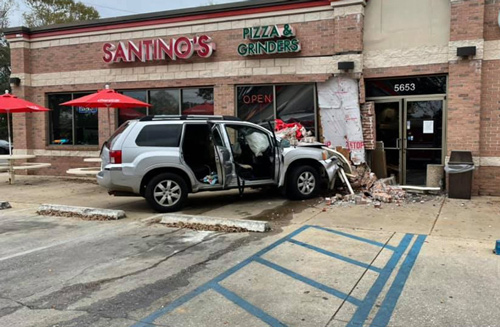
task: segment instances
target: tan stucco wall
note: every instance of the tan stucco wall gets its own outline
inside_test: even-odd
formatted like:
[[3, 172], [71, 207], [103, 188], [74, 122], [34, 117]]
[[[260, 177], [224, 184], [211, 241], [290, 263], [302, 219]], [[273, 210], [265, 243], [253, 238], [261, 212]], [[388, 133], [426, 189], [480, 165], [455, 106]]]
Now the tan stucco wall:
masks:
[[451, 15], [450, 4], [450, 0], [370, 0], [367, 4], [365, 11], [364, 46], [365, 51], [390, 50], [435, 46], [447, 46], [450, 38], [450, 21]]

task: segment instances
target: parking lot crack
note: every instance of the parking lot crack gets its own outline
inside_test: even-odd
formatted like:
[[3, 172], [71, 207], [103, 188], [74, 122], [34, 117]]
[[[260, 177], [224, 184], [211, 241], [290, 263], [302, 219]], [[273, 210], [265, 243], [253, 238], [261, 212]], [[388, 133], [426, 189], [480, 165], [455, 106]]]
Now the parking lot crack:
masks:
[[[144, 271], [155, 268], [155, 267], [177, 254], [188, 249], [193, 246], [190, 246], [190, 247], [182, 249], [183, 250], [175, 252], [172, 254], [164, 258], [152, 266], [148, 267], [141, 271], [137, 271], [130, 273], [132, 274], [144, 272]], [[70, 283], [72, 281], [83, 275], [90, 269], [95, 267], [95, 265], [90, 265], [78, 273], [68, 279], [65, 283], [66, 285]], [[139, 256], [152, 251], [153, 250], [157, 247], [161, 245], [162, 244], [157, 244], [157, 245], [135, 254], [126, 258], [131, 258]], [[166, 233], [163, 235], [170, 235], [175, 233], [181, 231], [181, 228], [176, 230], [172, 232]], [[118, 279], [127, 277], [130, 275], [122, 275], [124, 276], [115, 277]], [[199, 244], [204, 241], [205, 240], [202, 241], [193, 245], [194, 246], [198, 245]], [[112, 281], [115, 279], [111, 280]]]
[[353, 286], [350, 291], [337, 309], [332, 316], [325, 325], [325, 327], [327, 327], [333, 321], [344, 305], [347, 301], [347, 299], [351, 297], [352, 294], [358, 285], [373, 265], [374, 263], [378, 258], [382, 252], [388, 245], [389, 243], [396, 234], [394, 231], [387, 240], [384, 245], [378, 252], [372, 260], [369, 265], [363, 272], [360, 277]]
[[[104, 299], [100, 301], [93, 303], [85, 309], [93, 312], [114, 312], [114, 317], [118, 318], [133, 319], [133, 313], [142, 308], [147, 308], [157, 301], [169, 295], [178, 289], [189, 286], [193, 277], [205, 269], [209, 263], [220, 258], [249, 243], [267, 236], [268, 235], [256, 235], [248, 237], [243, 237], [235, 240], [225, 246], [224, 248], [212, 253], [208, 257], [185, 268], [173, 275], [158, 280], [153, 283], [126, 292], [120, 293], [111, 298]], [[128, 300], [131, 298], [135, 299], [133, 303]]]
[[4, 297], [0, 297], [0, 300], [4, 300], [12, 302], [18, 304], [20, 306], [26, 307], [30, 308], [30, 306], [24, 303], [23, 303], [20, 301], [9, 298]]
[[20, 301], [13, 299], [4, 297], [0, 297], [0, 300], [4, 300], [10, 302], [14, 305], [11, 306], [0, 308], [0, 317], [2, 317], [13, 313], [23, 308], [26, 308], [31, 310], [34, 309], [30, 306]]
[[199, 241], [174, 252], [149, 266], [126, 274], [110, 278], [95, 281], [82, 284], [82, 283], [65, 286], [58, 290], [42, 297], [25, 306], [38, 309], [51, 309], [64, 310], [72, 304], [85, 297], [89, 297], [93, 293], [101, 289], [102, 285], [140, 274], [155, 268], [164, 263], [173, 257], [182, 253], [202, 243], [213, 239], [219, 236], [221, 234], [214, 234]]
[[429, 234], [430, 236], [433, 232], [443, 209], [444, 205], [446, 201], [446, 198], [443, 198], [440, 208], [437, 214], [434, 222], [430, 230]]

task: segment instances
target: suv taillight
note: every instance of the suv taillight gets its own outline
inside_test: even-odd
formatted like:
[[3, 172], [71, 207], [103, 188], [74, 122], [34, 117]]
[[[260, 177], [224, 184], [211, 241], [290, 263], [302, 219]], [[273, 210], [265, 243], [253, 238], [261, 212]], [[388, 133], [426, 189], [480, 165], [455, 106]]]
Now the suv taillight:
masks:
[[120, 150], [114, 150], [116, 151], [111, 151], [109, 152], [110, 158], [110, 163], [113, 164], [121, 164], [122, 162], [122, 151]]

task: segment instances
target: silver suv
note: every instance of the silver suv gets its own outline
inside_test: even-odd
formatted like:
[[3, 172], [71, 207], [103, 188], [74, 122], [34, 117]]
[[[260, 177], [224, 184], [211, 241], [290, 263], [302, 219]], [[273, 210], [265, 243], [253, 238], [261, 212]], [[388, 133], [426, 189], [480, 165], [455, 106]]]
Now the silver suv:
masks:
[[128, 121], [117, 130], [104, 145], [101, 154], [102, 166], [97, 178], [99, 184], [108, 190], [109, 194], [119, 196], [143, 196], [154, 210], [161, 212], [170, 212], [180, 210], [186, 202], [188, 193], [234, 189], [239, 189], [242, 194], [246, 187], [276, 186], [282, 188], [291, 199], [307, 199], [316, 196], [321, 187], [333, 188], [339, 166], [338, 160], [318, 145], [292, 147], [285, 141], [278, 140], [272, 131], [258, 125], [232, 117], [214, 116], [149, 116], [138, 120]]

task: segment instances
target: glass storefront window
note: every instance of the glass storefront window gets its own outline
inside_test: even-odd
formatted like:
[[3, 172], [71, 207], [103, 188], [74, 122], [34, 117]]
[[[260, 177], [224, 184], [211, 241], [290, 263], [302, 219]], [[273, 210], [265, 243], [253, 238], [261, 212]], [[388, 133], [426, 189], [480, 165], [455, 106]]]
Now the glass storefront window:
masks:
[[54, 94], [48, 96], [49, 108], [53, 109], [50, 113], [50, 144], [65, 145], [98, 145], [98, 109], [94, 108], [74, 107], [60, 106], [61, 103], [90, 94], [91, 93], [71, 93], [67, 94]]
[[[120, 126], [126, 121], [135, 119], [139, 119], [148, 115], [148, 108], [123, 108], [118, 110], [118, 121]], [[137, 91], [125, 91], [121, 93], [127, 96], [143, 102], [147, 102], [147, 91], [143, 90]]]
[[7, 114], [0, 114], [0, 140], [7, 140], [8, 138], [7, 118]]
[[423, 77], [400, 78], [380, 79], [366, 80], [366, 97], [400, 96], [407, 95], [420, 95], [443, 94], [447, 94], [447, 80], [446, 76], [421, 76]]
[[314, 84], [291, 84], [289, 85], [262, 85], [237, 87], [237, 112], [240, 119], [256, 123], [266, 127], [268, 120], [272, 122], [276, 119], [280, 119], [287, 123], [301, 123], [306, 129], [316, 135], [315, 89]]
[[311, 131], [315, 136], [315, 117], [314, 86], [310, 84], [308, 85], [280, 85], [276, 86], [277, 118], [282, 120], [286, 123], [300, 123], [305, 127], [307, 131]]
[[243, 120], [252, 122], [258, 124], [262, 124], [268, 121], [274, 120], [274, 90], [272, 85], [265, 86], [255, 86], [237, 87], [237, 99], [238, 117]]
[[69, 101], [73, 99], [72, 94], [56, 94], [54, 95], [49, 95], [49, 108], [53, 110], [50, 113], [51, 128], [50, 135], [50, 143], [60, 145], [65, 144], [74, 145], [73, 130], [73, 107], [60, 106], [61, 103]]
[[182, 89], [182, 115], [214, 115], [214, 95], [213, 88], [191, 88], [189, 89]]
[[159, 115], [175, 115], [179, 114], [180, 93], [179, 89], [162, 89], [158, 90], [150, 90], [150, 103], [152, 106], [149, 110], [150, 114]]
[[118, 109], [118, 123], [120, 125], [129, 120], [139, 119], [147, 115], [214, 115], [214, 88], [188, 88], [180, 89], [176, 89], [160, 89], [146, 90], [126, 91], [122, 92], [123, 94], [144, 102], [150, 103], [153, 106], [146, 108]]
[[[74, 140], [75, 144], [81, 145], [98, 144], [99, 140], [98, 129], [98, 109], [96, 108], [74, 107], [74, 123], [75, 129]], [[87, 93], [85, 94], [75, 94], [74, 98], [85, 96], [91, 93]]]

